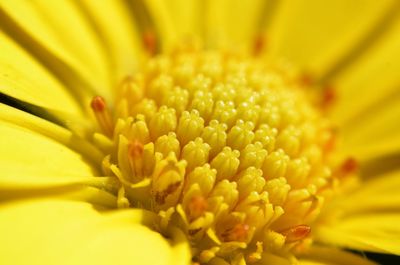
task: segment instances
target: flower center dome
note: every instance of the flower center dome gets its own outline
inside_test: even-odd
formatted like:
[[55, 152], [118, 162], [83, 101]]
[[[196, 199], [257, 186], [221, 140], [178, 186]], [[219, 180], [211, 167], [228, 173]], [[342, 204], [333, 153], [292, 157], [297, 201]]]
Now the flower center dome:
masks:
[[331, 166], [332, 141], [333, 135], [331, 126], [318, 109], [313, 107], [299, 78], [287, 67], [266, 64], [254, 58], [216, 51], [195, 51], [181, 49], [172, 53], [151, 58], [140, 73], [125, 79], [118, 88], [113, 110], [107, 108], [103, 99], [97, 96], [93, 99], [92, 106], [102, 133], [96, 133], [94, 138], [108, 154], [102, 162], [103, 173], [116, 177], [121, 185], [118, 194], [118, 206], [140, 208], [154, 212], [159, 218], [154, 228], [164, 235], [172, 227], [179, 228], [186, 236], [192, 248], [193, 262], [202, 264], [217, 260], [233, 264], [250, 263], [264, 260], [274, 254], [292, 260], [296, 253], [311, 242], [312, 226], [327, 196], [331, 193], [338, 178]]

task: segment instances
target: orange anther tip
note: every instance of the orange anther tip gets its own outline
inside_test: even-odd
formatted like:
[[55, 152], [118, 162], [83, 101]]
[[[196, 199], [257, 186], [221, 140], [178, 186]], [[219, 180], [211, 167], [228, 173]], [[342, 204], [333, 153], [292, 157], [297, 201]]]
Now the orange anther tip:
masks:
[[232, 241], [245, 241], [247, 238], [249, 229], [250, 229], [249, 225], [240, 223], [238, 224], [237, 224], [233, 227], [229, 229], [226, 230], [222, 235], [223, 239], [227, 242]]
[[314, 83], [314, 79], [311, 74], [307, 73], [302, 73], [304, 74], [300, 75], [299, 81], [302, 85], [306, 86], [310, 86], [311, 85]]
[[193, 196], [190, 201], [189, 204], [190, 215], [194, 218], [196, 218], [202, 215], [206, 210], [208, 206], [206, 199], [202, 196], [200, 195], [196, 195], [198, 196]]
[[145, 31], [143, 34], [142, 38], [143, 44], [146, 49], [150, 54], [154, 54], [156, 50], [156, 37], [153, 31]]
[[335, 89], [331, 86], [327, 86], [324, 88], [324, 92], [322, 96], [322, 105], [324, 106], [328, 106], [336, 100], [337, 96]]
[[143, 153], [144, 148], [143, 144], [139, 141], [137, 140], [135, 140], [129, 144], [128, 151], [130, 156], [134, 158], [141, 156]]
[[298, 225], [282, 232], [283, 235], [286, 236], [286, 242], [289, 243], [299, 241], [307, 237], [311, 231], [311, 227], [307, 225]]
[[94, 96], [91, 102], [91, 108], [96, 112], [100, 112], [104, 111], [106, 107], [106, 103], [103, 97], [99, 96]]
[[351, 173], [357, 170], [358, 168], [358, 164], [357, 160], [351, 157], [349, 157], [343, 162], [342, 167], [341, 166], [343, 172], [347, 173]]
[[263, 35], [259, 34], [259, 36], [258, 34], [254, 40], [253, 47], [253, 55], [256, 56], [260, 54], [265, 48], [265, 37]]

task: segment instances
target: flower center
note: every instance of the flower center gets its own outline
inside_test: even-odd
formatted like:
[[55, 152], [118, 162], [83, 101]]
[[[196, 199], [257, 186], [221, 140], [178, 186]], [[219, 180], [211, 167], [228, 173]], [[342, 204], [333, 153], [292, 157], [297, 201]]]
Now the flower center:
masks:
[[111, 112], [101, 97], [94, 97], [92, 107], [102, 133], [96, 133], [94, 138], [108, 155], [104, 158], [102, 166], [105, 174], [115, 176], [119, 181], [118, 206], [143, 208], [155, 212], [160, 218], [155, 228], [165, 235], [171, 227], [178, 227], [186, 236], [192, 247], [193, 261], [204, 264], [214, 259], [221, 259], [233, 264], [244, 260], [248, 263], [268, 259], [269, 255], [276, 255], [292, 260], [297, 251], [311, 242], [311, 228], [326, 198], [332, 191], [342, 173], [334, 169], [331, 162], [333, 135], [332, 127], [319, 110], [313, 107], [300, 80], [290, 68], [277, 65], [268, 65], [253, 58], [228, 53], [208, 51], [204, 52], [181, 49], [166, 55], [160, 55], [150, 59], [141, 72], [122, 81], [117, 91], [116, 102]]

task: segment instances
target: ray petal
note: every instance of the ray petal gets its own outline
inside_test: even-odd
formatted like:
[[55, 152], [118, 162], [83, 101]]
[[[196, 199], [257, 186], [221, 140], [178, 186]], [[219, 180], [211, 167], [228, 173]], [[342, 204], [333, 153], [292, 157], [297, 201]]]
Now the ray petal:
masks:
[[104, 43], [112, 62], [113, 80], [114, 82], [118, 82], [125, 76], [133, 73], [137, 68], [140, 62], [143, 58], [143, 50], [141, 46], [141, 38], [138, 27], [130, 17], [130, 13], [127, 11], [127, 7], [122, 0], [112, 1], [113, 0], [97, 1], [87, 0], [76, 2], [90, 19], [103, 43]]
[[[14, 1], [1, 1], [0, 18], [3, 30], [34, 56], [61, 80], [78, 94], [81, 90], [94, 94], [101, 94], [106, 97], [110, 97], [110, 93], [109, 89], [110, 83], [109, 66], [105, 56], [104, 51], [90, 26], [74, 4], [70, 1], [25, 1], [18, 0]], [[83, 97], [84, 93], [79, 94]]]
[[335, 248], [317, 246], [313, 246], [306, 254], [302, 256], [299, 262], [300, 265], [346, 265], [350, 264], [355, 265], [376, 265], [376, 263], [372, 261], [368, 260], [364, 257], [345, 251]]
[[0, 128], [2, 137], [0, 138], [1, 146], [1, 161], [3, 173], [6, 172], [10, 175], [15, 175], [72, 176], [90, 176], [97, 174], [97, 170], [93, 163], [99, 165], [102, 158], [102, 154], [88, 142], [75, 136], [69, 131], [63, 128], [34, 116], [2, 104], [0, 104]]
[[382, 24], [391, 12], [396, 1], [348, 1], [344, 0], [338, 1], [321, 1], [315, 0], [311, 1], [299, 0], [282, 2], [278, 9], [273, 22], [266, 31], [268, 42], [268, 52], [271, 57], [285, 57], [295, 62], [314, 78], [318, 79], [328, 74], [335, 65], [340, 64], [355, 52], [359, 51], [362, 45], [366, 45], [365, 40], [375, 33], [375, 28]]
[[0, 32], [0, 39], [2, 52], [0, 54], [0, 92], [2, 93], [39, 106], [66, 112], [76, 115], [83, 115], [82, 110], [76, 100], [66, 86], [62, 84], [45, 68], [41, 65], [29, 54], [20, 47], [7, 36]]
[[174, 264], [175, 260], [179, 261], [180, 257], [174, 254], [174, 248], [159, 234], [142, 225], [151, 223], [151, 216], [140, 210], [131, 210], [114, 212], [102, 214], [94, 210], [91, 205], [85, 203], [55, 200], [41, 200], [7, 204], [0, 207], [0, 228], [2, 236], [1, 241], [3, 249], [3, 253], [0, 258], [1, 263], [26, 264], [41, 264], [44, 260], [50, 264], [126, 264], [128, 260], [138, 264]]

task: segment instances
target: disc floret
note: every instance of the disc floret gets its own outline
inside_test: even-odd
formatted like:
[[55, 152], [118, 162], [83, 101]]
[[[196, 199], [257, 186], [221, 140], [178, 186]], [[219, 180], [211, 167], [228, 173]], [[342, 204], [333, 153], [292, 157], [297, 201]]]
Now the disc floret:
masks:
[[113, 110], [106, 111], [105, 102], [97, 97], [93, 99], [92, 106], [103, 134], [110, 140], [103, 140], [104, 149], [107, 153], [103, 162], [104, 173], [115, 176], [121, 182], [118, 194], [119, 207], [136, 207], [155, 212], [159, 218], [156, 228], [163, 234], [167, 234], [171, 227], [178, 227], [186, 236], [191, 244], [194, 262], [206, 263], [214, 259], [222, 259], [232, 264], [244, 261], [251, 263], [266, 260], [273, 254], [292, 260], [300, 246], [305, 246], [311, 242], [311, 230], [325, 200], [337, 181], [330, 162], [332, 148], [327, 148], [333, 137], [331, 126], [311, 104], [301, 84], [285, 68], [263, 64], [255, 59], [222, 52], [176, 51], [169, 55], [160, 55], [149, 60], [144, 71], [126, 79], [120, 84]]

